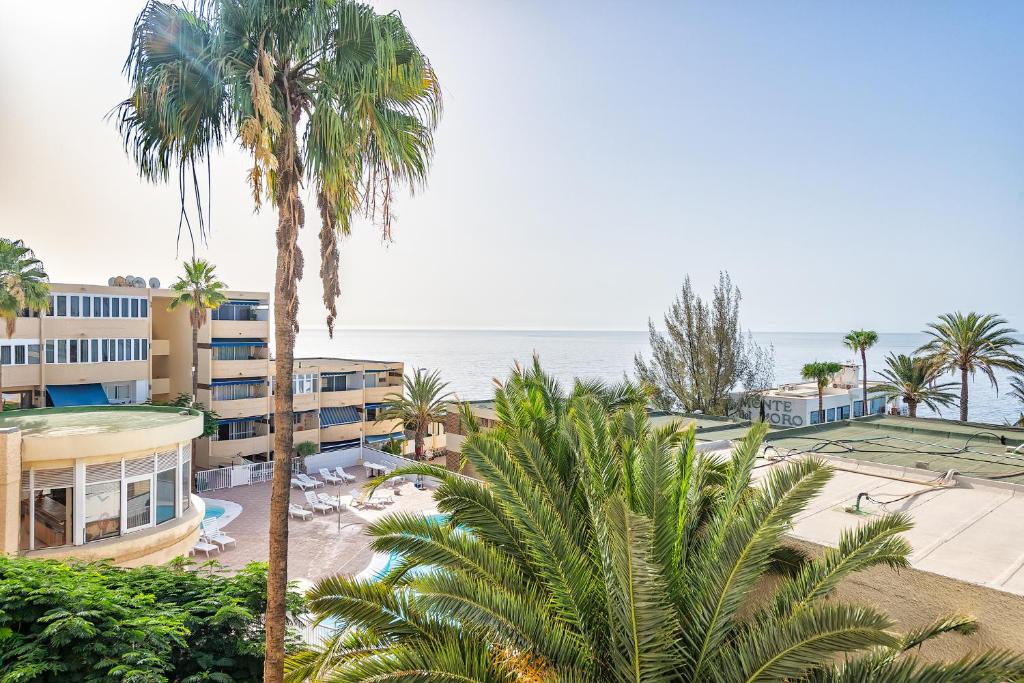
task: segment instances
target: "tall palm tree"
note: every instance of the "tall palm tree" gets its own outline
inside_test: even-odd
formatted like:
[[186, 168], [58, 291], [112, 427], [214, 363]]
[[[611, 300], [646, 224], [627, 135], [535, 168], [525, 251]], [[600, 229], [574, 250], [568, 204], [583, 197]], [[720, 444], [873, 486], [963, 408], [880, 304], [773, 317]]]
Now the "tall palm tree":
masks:
[[875, 389], [884, 393], [889, 400], [902, 400], [906, 403], [910, 417], [917, 417], [917, 407], [922, 404], [937, 412], [940, 406], [947, 407], [955, 402], [957, 395], [949, 390], [956, 386], [955, 382], [938, 382], [945, 371], [932, 357], [910, 357], [904, 354], [898, 355], [891, 353], [886, 357], [887, 368], [878, 373], [885, 381]]
[[863, 373], [863, 390], [862, 415], [868, 415], [868, 369], [866, 357], [866, 351], [877, 343], [878, 339], [876, 331], [860, 329], [862, 330], [853, 330], [843, 337], [843, 342], [846, 347], [861, 354]]
[[[316, 617], [347, 624], [330, 642], [289, 659], [289, 681], [573, 681], [629, 683], [656, 681], [782, 681], [817, 676], [829, 681], [884, 681], [891, 667], [910, 666], [902, 680], [991, 680], [1024, 672], [1020, 657], [983, 655], [948, 665], [922, 665], [898, 655], [930, 634], [969, 629], [970, 620], [949, 618], [904, 638], [889, 632], [893, 622], [873, 608], [848, 604], [835, 597], [836, 586], [854, 572], [876, 566], [906, 567], [910, 546], [900, 535], [911, 526], [904, 514], [883, 514], [844, 534], [841, 543], [815, 559], [805, 558], [790, 574], [763, 581], [792, 521], [829, 479], [831, 470], [815, 457], [773, 465], [758, 487], [751, 486], [752, 471], [767, 425], [756, 424], [725, 459], [696, 451], [694, 430], [656, 429], [648, 421], [643, 401], [598, 385], [578, 385], [568, 394], [536, 367], [515, 372], [496, 392], [497, 428], [469, 433], [462, 450], [483, 481], [478, 482], [429, 464], [412, 465], [393, 474], [420, 474], [441, 480], [435, 495], [445, 521], [397, 512], [369, 525], [374, 550], [401, 555], [380, 581], [338, 576], [321, 579], [308, 594]], [[750, 600], [755, 586], [772, 586], [766, 600]]]
[[205, 260], [193, 258], [183, 262], [184, 273], [170, 286], [177, 294], [169, 303], [168, 310], [172, 311], [184, 306], [188, 308], [190, 324], [192, 329], [192, 401], [198, 403], [198, 357], [199, 353], [198, 332], [207, 320], [207, 311], [217, 308], [229, 300], [223, 292], [228, 286], [217, 279], [214, 265]]
[[313, 191], [320, 219], [320, 270], [329, 331], [333, 334], [339, 288], [339, 238], [348, 233], [357, 212], [377, 221], [385, 238], [391, 237], [391, 203], [399, 186], [422, 186], [428, 170], [442, 97], [434, 72], [397, 13], [377, 14], [371, 7], [346, 0], [213, 0], [182, 6], [149, 0], [137, 19], [125, 68], [132, 91], [115, 111], [119, 130], [144, 179], [163, 183], [175, 171], [184, 209], [185, 188], [199, 196], [197, 170], [228, 140], [237, 139], [254, 159], [248, 178], [257, 208], [266, 200], [277, 210], [277, 259], [274, 294], [275, 374], [275, 466], [271, 498], [265, 679], [271, 683], [282, 680], [286, 608], [289, 462], [293, 441], [291, 382], [298, 307], [297, 284], [304, 266], [296, 237], [306, 218], [300, 187]]
[[940, 315], [937, 322], [929, 323], [925, 333], [933, 337], [916, 352], [934, 356], [943, 369], [960, 373], [960, 421], [968, 421], [969, 393], [969, 380], [979, 369], [998, 391], [998, 385], [994, 372], [997, 367], [1016, 372], [1024, 371], [1024, 359], [1013, 351], [1020, 343], [1013, 335], [1017, 331], [1008, 327], [1005, 320], [994, 314], [963, 313], [957, 312]]
[[[820, 422], [825, 422], [825, 415], [823, 401], [824, 389], [827, 387], [833, 376], [842, 370], [842, 366], [838, 363], [834, 362], [823, 362], [817, 361], [803, 365], [801, 373], [803, 379], [815, 381], [817, 387], [818, 399], [818, 410], [820, 417]], [[867, 415], [867, 406], [865, 402], [864, 409]]]
[[[46, 310], [49, 305], [49, 291], [48, 276], [41, 261], [35, 257], [33, 250], [25, 245], [23, 241], [0, 237], [0, 317], [4, 317], [6, 338], [11, 338], [15, 332], [17, 318], [23, 310], [38, 312]], [[6, 407], [3, 397], [2, 366], [0, 366], [0, 412]]]
[[406, 428], [414, 431], [415, 454], [417, 459], [422, 459], [424, 455], [424, 441], [430, 424], [443, 421], [446, 413], [446, 405], [452, 394], [443, 390], [449, 385], [441, 380], [439, 371], [428, 372], [422, 368], [417, 368], [411, 376], [407, 375], [403, 378], [404, 392], [400, 394], [392, 394], [385, 397], [384, 405], [378, 417], [378, 422], [388, 420], [398, 420], [403, 422]]

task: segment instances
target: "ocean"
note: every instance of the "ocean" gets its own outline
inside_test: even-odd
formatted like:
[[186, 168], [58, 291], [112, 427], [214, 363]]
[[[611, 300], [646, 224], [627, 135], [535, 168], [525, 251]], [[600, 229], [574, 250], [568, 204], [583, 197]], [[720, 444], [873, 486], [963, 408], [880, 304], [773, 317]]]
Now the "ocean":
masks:
[[[486, 399], [493, 395], [493, 379], [506, 377], [515, 360], [528, 363], [533, 353], [539, 354], [544, 368], [562, 382], [569, 383], [576, 377], [593, 377], [615, 382], [633, 373], [633, 359], [636, 353], [649, 354], [647, 331], [504, 331], [482, 330], [337, 330], [332, 341], [324, 328], [305, 328], [298, 335], [296, 356], [327, 356], [404, 361], [407, 371], [420, 367], [439, 370], [452, 391], [463, 400]], [[759, 344], [774, 346], [776, 384], [799, 380], [801, 365], [814, 360], [845, 362], [860, 359], [842, 345], [842, 333], [786, 333], [758, 332], [753, 334]], [[999, 394], [981, 374], [971, 384], [970, 416], [972, 420], [1002, 424], [1017, 419], [1021, 408], [1008, 393], [1008, 374], [998, 372]], [[910, 354], [928, 339], [921, 333], [880, 333], [879, 343], [868, 353], [869, 375], [884, 366], [884, 357], [890, 352]], [[956, 406], [942, 411], [941, 417], [957, 418]], [[918, 414], [929, 415], [930, 411], [922, 407]]]

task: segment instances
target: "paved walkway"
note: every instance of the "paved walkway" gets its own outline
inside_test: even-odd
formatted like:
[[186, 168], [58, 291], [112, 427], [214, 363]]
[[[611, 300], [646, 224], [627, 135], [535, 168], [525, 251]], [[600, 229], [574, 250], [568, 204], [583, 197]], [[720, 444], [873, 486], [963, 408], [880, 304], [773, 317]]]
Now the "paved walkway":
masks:
[[[417, 490], [410, 481], [398, 485], [393, 503], [380, 510], [351, 508], [341, 512], [315, 513], [312, 520], [289, 519], [289, 579], [303, 582], [314, 581], [323, 576], [339, 573], [354, 575], [368, 567], [375, 553], [368, 547], [370, 538], [363, 532], [369, 523], [387, 514], [400, 511], [421, 514], [435, 514], [437, 510], [431, 491]], [[225, 500], [240, 504], [243, 508], [239, 516], [224, 526], [225, 532], [237, 540], [237, 544], [214, 556], [228, 569], [239, 569], [252, 561], [266, 561], [269, 541], [268, 522], [271, 484], [266, 483], [207, 492], [202, 497], [212, 500]], [[355, 483], [340, 486], [328, 484], [316, 490], [333, 495], [347, 495], [351, 489], [359, 488], [365, 483], [363, 469], [350, 467], [348, 471], [359, 477]], [[305, 496], [299, 490], [291, 488], [291, 502], [305, 506]], [[385, 486], [384, 491], [391, 492], [391, 486]]]

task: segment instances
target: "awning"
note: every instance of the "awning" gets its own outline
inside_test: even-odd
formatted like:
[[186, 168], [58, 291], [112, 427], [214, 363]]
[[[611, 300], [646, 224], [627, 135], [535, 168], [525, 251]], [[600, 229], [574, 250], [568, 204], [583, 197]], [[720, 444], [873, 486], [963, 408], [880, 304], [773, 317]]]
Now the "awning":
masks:
[[363, 373], [386, 373], [390, 370], [386, 369], [367, 369], [363, 371], [365, 372]]
[[334, 372], [323, 372], [320, 374], [324, 377], [341, 376], [355, 375], [355, 371], [336, 371]]
[[46, 389], [51, 403], [55, 407], [81, 406], [92, 405], [108, 405], [109, 401], [105, 392], [99, 383], [92, 383], [88, 384], [68, 385], [48, 385]]
[[211, 340], [211, 347], [223, 347], [246, 346], [250, 346], [263, 347], [267, 346], [267, 342], [263, 340], [255, 338], [238, 338], [234, 339], [216, 338]]
[[267, 380], [263, 378], [245, 379], [213, 379], [210, 386], [242, 385], [261, 384], [265, 384]]
[[385, 405], [383, 404], [385, 403], [366, 403], [365, 406], [368, 409], [372, 409], [379, 408]]
[[321, 428], [338, 425], [356, 423], [361, 421], [361, 417], [358, 410], [354, 407], [349, 406], [345, 407], [331, 407], [321, 408], [320, 413], [320, 424]]
[[403, 432], [396, 432], [386, 435], [371, 435], [366, 437], [366, 443], [371, 444], [385, 442], [392, 440], [405, 440], [405, 436]]
[[252, 421], [257, 421], [263, 419], [263, 416], [249, 416], [251, 417], [231, 418], [224, 418], [218, 419], [218, 424], [221, 425], [238, 423]]
[[231, 299], [225, 304], [221, 305], [260, 305], [261, 302], [257, 300], [235, 299]]
[[321, 442], [321, 452], [326, 452], [351, 448], [358, 447], [360, 443], [359, 439], [352, 439], [348, 440], [333, 442]]

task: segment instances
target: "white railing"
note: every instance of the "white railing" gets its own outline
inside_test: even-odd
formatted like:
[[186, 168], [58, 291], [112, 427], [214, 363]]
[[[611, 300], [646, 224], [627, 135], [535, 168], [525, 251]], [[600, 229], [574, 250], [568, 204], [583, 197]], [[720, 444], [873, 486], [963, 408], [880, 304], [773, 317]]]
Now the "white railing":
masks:
[[272, 480], [274, 461], [251, 463], [229, 467], [199, 471], [195, 473], [196, 489], [200, 493], [213, 490], [253, 484]]
[[314, 625], [301, 622], [295, 629], [303, 642], [314, 647], [323, 647], [331, 638], [337, 634], [337, 627], [322, 624]]

